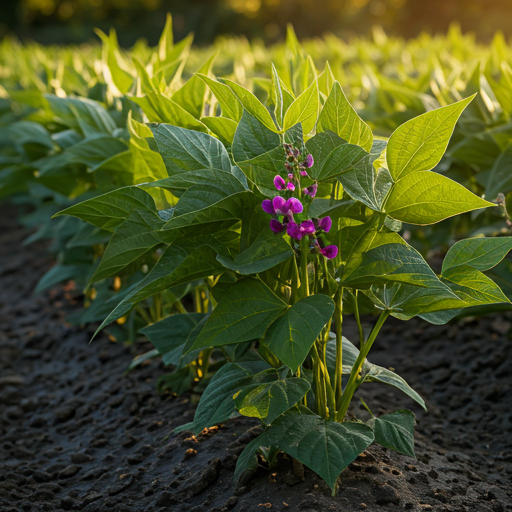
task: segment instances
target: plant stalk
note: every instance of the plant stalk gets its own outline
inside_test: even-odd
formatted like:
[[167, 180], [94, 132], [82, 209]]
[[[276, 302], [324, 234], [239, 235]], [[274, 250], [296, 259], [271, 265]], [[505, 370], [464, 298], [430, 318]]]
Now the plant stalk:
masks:
[[341, 403], [342, 389], [342, 350], [343, 352], [342, 343], [342, 333], [343, 311], [343, 289], [341, 286], [336, 293], [335, 298], [335, 310], [334, 314], [335, 320], [336, 348], [335, 382], [335, 396], [336, 410], [340, 407]]

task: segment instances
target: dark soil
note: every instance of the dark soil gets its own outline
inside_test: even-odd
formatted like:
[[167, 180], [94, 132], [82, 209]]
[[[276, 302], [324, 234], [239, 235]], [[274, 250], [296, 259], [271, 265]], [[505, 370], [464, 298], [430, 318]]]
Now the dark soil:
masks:
[[[511, 510], [512, 442], [512, 346], [510, 339], [512, 316], [495, 316], [437, 327], [418, 321], [389, 323], [371, 354], [371, 362], [393, 367], [426, 399], [430, 410], [426, 414], [407, 397], [382, 384], [370, 384], [359, 392], [376, 414], [407, 407], [417, 415], [416, 460], [373, 445], [340, 475], [338, 496], [332, 497], [326, 485], [307, 468], [304, 482], [293, 475], [290, 460], [284, 456], [272, 471], [260, 470], [240, 487], [233, 482], [233, 468], [242, 449], [258, 432], [257, 423], [241, 417], [193, 438], [190, 433], [172, 434], [174, 428], [192, 419], [194, 410], [190, 397], [159, 396], [155, 388], [157, 378], [166, 371], [156, 359], [125, 375], [134, 354], [131, 348], [111, 342], [105, 334], [89, 344], [92, 328], [83, 330], [65, 324], [65, 315], [74, 309], [72, 294], [64, 286], [42, 295], [32, 295], [37, 280], [53, 262], [44, 246], [21, 247], [27, 233], [16, 225], [14, 211], [5, 205], [0, 210], [0, 511], [182, 511], [187, 512], [252, 511], [435, 511], [474, 512]], [[358, 416], [367, 414], [356, 404]]]

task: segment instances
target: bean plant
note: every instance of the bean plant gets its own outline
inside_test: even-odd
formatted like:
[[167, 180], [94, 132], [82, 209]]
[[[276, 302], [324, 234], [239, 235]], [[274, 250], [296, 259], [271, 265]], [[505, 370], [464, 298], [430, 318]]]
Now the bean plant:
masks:
[[[261, 419], [264, 432], [248, 444], [237, 461], [236, 479], [256, 468], [259, 454], [271, 466], [280, 450], [319, 474], [335, 493], [338, 474], [373, 442], [413, 457], [414, 413], [403, 409], [363, 422], [348, 412], [359, 385], [374, 381], [394, 386], [425, 408], [424, 400], [395, 372], [370, 363], [367, 357], [389, 315], [404, 321], [417, 316], [433, 323], [444, 323], [469, 306], [510, 302], [497, 285], [483, 273], [502, 260], [512, 247], [512, 237], [478, 238], [458, 241], [447, 253], [439, 276], [432, 270], [422, 256], [400, 236], [401, 222], [427, 226], [461, 213], [497, 206], [442, 175], [431, 171], [442, 158], [458, 119], [473, 97], [422, 114], [398, 127], [387, 141], [376, 137], [348, 102], [338, 81], [323, 83], [329, 93], [323, 98], [317, 77], [295, 98], [272, 66], [271, 94], [266, 107], [247, 89], [231, 80], [216, 81], [201, 73], [195, 76], [208, 84], [223, 110], [215, 125], [235, 129], [231, 143], [204, 132], [162, 123], [148, 123], [140, 133], [162, 157], [168, 176], [155, 181], [121, 188], [61, 211], [95, 225], [116, 226], [93, 279], [107, 279], [133, 264], [143, 255], [158, 248], [163, 253], [149, 273], [126, 293], [100, 328], [126, 314], [138, 302], [173, 287], [203, 280], [202, 294], [209, 301], [199, 312], [175, 314], [144, 329], [165, 361], [183, 368], [192, 361], [209, 361], [213, 351], [222, 352], [227, 362], [215, 373], [202, 396], [192, 422], [177, 429], [196, 433], [240, 415]], [[361, 301], [371, 302], [380, 313], [370, 333], [364, 331], [359, 313]], [[353, 343], [343, 336], [343, 319], [350, 313], [358, 325], [358, 340]], [[178, 199], [172, 207], [159, 209], [150, 191], [162, 190]]]

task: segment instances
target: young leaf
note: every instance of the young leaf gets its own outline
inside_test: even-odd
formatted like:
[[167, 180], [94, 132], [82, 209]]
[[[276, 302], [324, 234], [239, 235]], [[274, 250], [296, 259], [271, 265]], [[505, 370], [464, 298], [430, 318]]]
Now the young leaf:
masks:
[[385, 447], [409, 456], [415, 457], [414, 448], [414, 436], [415, 414], [408, 410], [400, 410], [393, 413], [371, 418], [368, 423], [373, 429], [375, 436], [375, 442]]
[[126, 220], [133, 211], [139, 208], [143, 208], [152, 211], [156, 214], [156, 207], [154, 201], [151, 196], [139, 188], [133, 187], [125, 187], [82, 202], [59, 212], [54, 217], [65, 215], [70, 215], [76, 217], [97, 227], [111, 231], [120, 224]]
[[284, 313], [288, 305], [278, 297], [262, 282], [256, 279], [246, 278], [239, 281], [232, 286], [216, 307], [192, 346], [186, 346], [185, 354], [196, 348], [211, 347], [241, 342], [261, 338], [271, 323]]
[[297, 302], [270, 326], [265, 335], [265, 343], [272, 353], [295, 373], [305, 359], [316, 339], [334, 312], [334, 304], [331, 298], [325, 295], [318, 294], [307, 297]]
[[204, 81], [208, 85], [215, 96], [221, 107], [223, 116], [232, 120], [237, 123], [240, 121], [243, 111], [243, 107], [237, 99], [237, 97], [230, 88], [226, 85], [211, 78], [206, 75], [199, 73], [195, 74]]
[[226, 117], [218, 117], [209, 116], [205, 117], [201, 117], [201, 122], [205, 124], [223, 143], [228, 146], [232, 145], [236, 131], [237, 127], [237, 122], [233, 121], [233, 120]]
[[495, 238], [477, 238], [462, 240], [455, 243], [448, 251], [442, 265], [442, 273], [451, 268], [460, 265], [468, 265], [480, 271], [485, 271], [490, 269], [497, 265], [507, 254], [512, 248], [512, 237], [497, 237]]
[[392, 218], [412, 224], [423, 225], [432, 224], [461, 213], [497, 205], [480, 198], [461, 185], [450, 179], [437, 173], [429, 171], [419, 171], [405, 174], [392, 188], [385, 201], [383, 207], [384, 211]]
[[339, 83], [335, 81], [333, 86], [320, 114], [318, 122], [317, 132], [325, 132], [329, 131], [333, 132], [343, 139], [350, 143], [361, 147], [369, 153], [373, 143], [373, 135], [370, 128], [358, 115], [352, 106], [348, 101]]
[[405, 123], [395, 130], [389, 140], [387, 150], [387, 158], [388, 168], [392, 177], [396, 181], [416, 171], [426, 171], [435, 167], [445, 152], [456, 123], [464, 108], [471, 102], [475, 95], [458, 102], [423, 114]]
[[271, 131], [278, 132], [269, 112], [261, 102], [257, 98], [254, 94], [240, 85], [230, 80], [225, 79], [225, 83], [229, 86], [245, 109]]
[[[283, 123], [283, 130], [287, 130], [297, 124], [302, 123], [314, 116], [315, 116], [314, 121], [311, 122], [313, 126], [318, 112], [319, 102], [319, 96], [317, 80], [314, 80], [312, 84], [301, 94], [296, 98], [285, 113]], [[309, 133], [310, 129], [306, 131]]]
[[256, 417], [262, 420], [266, 425], [270, 425], [276, 418], [288, 410], [301, 400], [304, 395], [309, 391], [310, 385], [307, 380], [300, 378], [288, 378], [262, 384], [255, 384], [244, 387], [239, 393], [235, 395], [235, 406], [242, 415], [250, 417]]
[[334, 491], [339, 474], [365, 450], [374, 441], [374, 435], [371, 428], [361, 423], [347, 422], [339, 423], [323, 419], [310, 413], [302, 413], [296, 410], [290, 410], [276, 419], [267, 432], [267, 438], [270, 444], [275, 446], [311, 469], [327, 482], [330, 488]]

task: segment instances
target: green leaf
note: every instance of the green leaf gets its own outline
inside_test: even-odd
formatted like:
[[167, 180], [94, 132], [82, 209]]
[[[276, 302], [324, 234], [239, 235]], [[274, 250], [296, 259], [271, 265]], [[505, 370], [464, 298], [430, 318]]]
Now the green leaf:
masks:
[[233, 395], [240, 390], [247, 381], [249, 372], [237, 364], [233, 363], [227, 363], [216, 372], [202, 395], [198, 406], [196, 410], [193, 422], [187, 424], [177, 428], [175, 432], [190, 430], [197, 434], [205, 428], [209, 428], [227, 420], [235, 414], [236, 410]]
[[[206, 90], [206, 82], [194, 74], [185, 84], [172, 95], [172, 100], [184, 108], [188, 112], [196, 118], [199, 119], [203, 112]], [[202, 65], [198, 72], [207, 75], [210, 71], [216, 55], [215, 53]]]
[[287, 378], [272, 382], [261, 384], [255, 384], [244, 387], [239, 393], [235, 395], [235, 406], [242, 415], [250, 417], [256, 417], [262, 420], [266, 425], [270, 425], [276, 418], [288, 410], [301, 400], [304, 395], [309, 391], [310, 385], [307, 380], [300, 378]]
[[284, 313], [288, 305], [278, 297], [262, 282], [256, 279], [246, 278], [239, 281], [232, 286], [216, 307], [192, 346], [187, 346], [185, 353], [197, 348], [218, 346], [246, 341], [261, 338], [271, 323]]
[[399, 180], [416, 171], [426, 171], [435, 167], [445, 152], [456, 123], [463, 110], [473, 99], [475, 95], [458, 102], [423, 114], [405, 123], [395, 130], [389, 140], [387, 150], [387, 158], [388, 168], [394, 180]]
[[133, 187], [124, 187], [77, 204], [59, 212], [54, 217], [68, 215], [76, 217], [97, 227], [111, 231], [126, 220], [133, 211], [141, 207], [156, 213], [156, 207], [154, 201], [151, 196], [139, 188]]
[[385, 201], [383, 207], [384, 211], [394, 219], [413, 224], [426, 225], [435, 223], [458, 214], [495, 205], [477, 196], [461, 185], [442, 175], [429, 171], [419, 171], [407, 174], [395, 183]]
[[102, 323], [98, 330], [99, 331], [107, 325], [128, 313], [136, 304], [150, 297], [171, 287], [187, 283], [216, 274], [223, 270], [222, 266], [216, 261], [217, 251], [209, 245], [202, 245], [191, 250], [172, 244], [165, 251], [148, 275], [133, 287]]
[[239, 101], [237, 101], [237, 97], [231, 89], [230, 87], [203, 74], [197, 72], [197, 76], [199, 77], [208, 85], [215, 96], [221, 107], [223, 116], [237, 122], [242, 118], [243, 108]]
[[365, 450], [374, 441], [374, 435], [371, 428], [361, 423], [349, 422], [338, 423], [333, 421], [329, 421], [312, 414], [304, 414], [296, 410], [291, 410], [277, 418], [266, 433], [266, 437], [271, 445], [275, 446], [308, 467], [326, 481], [330, 488], [334, 491], [339, 474]]
[[[303, 123], [307, 120], [310, 120], [313, 128], [314, 126], [319, 106], [319, 96], [317, 80], [314, 80], [312, 84], [301, 94], [296, 98], [285, 113], [283, 123], [283, 130], [287, 130], [296, 124]], [[307, 134], [312, 128], [309, 130], [305, 130]], [[309, 119], [314, 116], [313, 120]]]
[[149, 124], [168, 172], [170, 176], [187, 171], [193, 171], [205, 169], [216, 169], [231, 172], [231, 163], [227, 151], [219, 140], [207, 134], [166, 124]]
[[146, 336], [156, 348], [161, 356], [165, 365], [170, 365], [179, 366], [183, 348], [192, 330], [205, 315], [201, 313], [190, 313], [186, 314], [178, 314], [172, 315], [160, 321], [143, 328], [139, 332]]
[[508, 303], [509, 299], [505, 296], [499, 287], [488, 277], [478, 270], [468, 265], [459, 265], [457, 266], [448, 268], [443, 273], [441, 277], [442, 282], [448, 285], [453, 292], [465, 303], [463, 307], [475, 305], [499, 303], [503, 302]]
[[267, 226], [254, 241], [252, 245], [236, 256], [234, 260], [225, 257], [221, 255], [217, 256], [218, 261], [227, 268], [244, 275], [255, 274], [269, 269], [284, 261], [292, 256], [293, 252], [289, 244], [284, 240], [282, 236], [277, 235]]
[[348, 287], [367, 287], [378, 283], [403, 282], [423, 287], [440, 286], [439, 280], [420, 254], [413, 248], [404, 243], [388, 243], [371, 249], [363, 253], [360, 265], [352, 273], [343, 275], [342, 282]]
[[455, 243], [448, 251], [443, 262], [442, 269], [442, 273], [451, 268], [460, 265], [468, 265], [480, 271], [485, 271], [490, 269], [497, 265], [507, 254], [512, 248], [512, 237], [496, 237], [492, 238], [477, 238], [462, 240]]
[[226, 145], [232, 145], [236, 131], [237, 127], [237, 122], [233, 121], [233, 120], [226, 117], [202, 117], [201, 120], [222, 142]]
[[414, 436], [415, 416], [410, 410], [400, 410], [393, 413], [371, 418], [368, 423], [373, 428], [375, 436], [375, 442], [385, 447], [409, 456], [415, 457], [414, 448]]
[[146, 91], [145, 96], [137, 97], [130, 97], [130, 100], [134, 102], [140, 106], [150, 121], [157, 123], [167, 123], [184, 128], [200, 132], [207, 132], [206, 126], [173, 100], [166, 97], [158, 92]]
[[331, 298], [325, 295], [318, 294], [307, 297], [297, 302], [291, 307], [269, 327], [265, 335], [265, 343], [272, 353], [295, 373], [305, 359], [316, 339], [334, 312], [334, 304]]
[[164, 224], [157, 214], [146, 209], [144, 210], [133, 210], [126, 221], [120, 226], [116, 230], [109, 244], [106, 249], [102, 259], [91, 280], [93, 282], [115, 275], [143, 255], [160, 244], [162, 240], [158, 233], [159, 228]]
[[492, 199], [497, 197], [499, 192], [506, 194], [511, 190], [512, 182], [512, 177], [510, 173], [510, 169], [512, 165], [512, 145], [509, 145], [495, 160], [493, 165], [487, 176], [485, 190], [486, 196]]
[[358, 169], [361, 164], [368, 157], [368, 153], [360, 147], [346, 142], [332, 132], [323, 132], [317, 134], [308, 141], [306, 145], [309, 151], [313, 156], [315, 162], [309, 173], [313, 179], [321, 182], [327, 181], [353, 169]]
[[265, 107], [257, 98], [254, 94], [240, 85], [230, 80], [224, 79], [225, 83], [230, 87], [246, 111], [256, 118], [271, 131], [277, 132], [277, 129], [268, 110]]
[[369, 153], [373, 143], [373, 135], [370, 128], [358, 115], [353, 107], [348, 101], [339, 83], [335, 81], [333, 86], [319, 116], [317, 131], [318, 133], [323, 132], [332, 131], [347, 142], [361, 147]]

